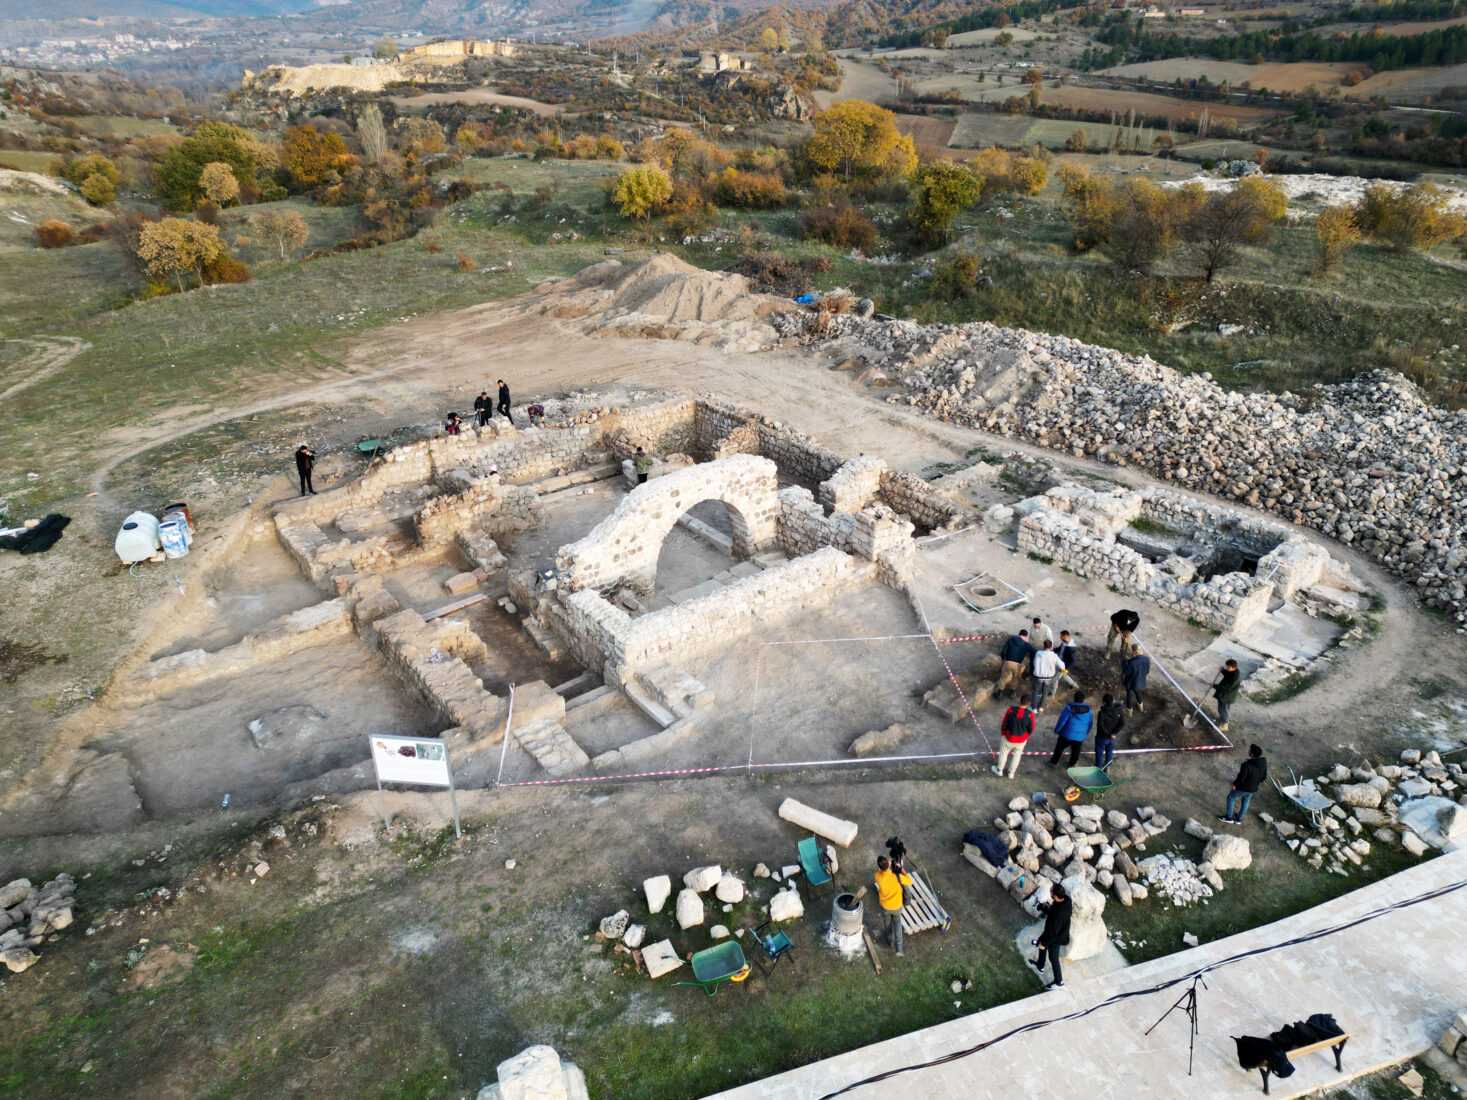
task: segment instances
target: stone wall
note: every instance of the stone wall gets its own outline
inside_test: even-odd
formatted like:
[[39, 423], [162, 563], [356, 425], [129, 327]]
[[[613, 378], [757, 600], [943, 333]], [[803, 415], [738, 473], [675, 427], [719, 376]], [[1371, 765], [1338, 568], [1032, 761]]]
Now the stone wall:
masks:
[[562, 588], [606, 588], [619, 582], [650, 592], [663, 540], [683, 513], [704, 500], [721, 500], [728, 508], [732, 524], [734, 555], [746, 558], [776, 542], [779, 509], [776, 467], [771, 461], [741, 454], [669, 473], [630, 492], [615, 511], [578, 542], [562, 548], [556, 558]]
[[1135, 550], [1091, 535], [1064, 514], [1039, 509], [1021, 518], [1018, 528], [1018, 549], [1049, 559], [1077, 573], [1155, 602], [1185, 618], [1192, 618], [1222, 632], [1237, 633], [1264, 617], [1273, 588], [1272, 584], [1242, 573], [1220, 575], [1203, 584], [1182, 583], [1159, 570]]
[[875, 580], [875, 567], [829, 546], [791, 562], [741, 580], [707, 596], [631, 620], [629, 629], [620, 642], [622, 670], [634, 669], [650, 661], [680, 658], [688, 654], [725, 647], [750, 631], [776, 623], [825, 605], [840, 595]]
[[785, 476], [816, 486], [831, 477], [846, 461], [844, 457], [818, 445], [806, 436], [740, 407], [717, 402], [701, 401], [697, 403], [696, 419], [697, 457], [705, 459], [716, 454], [727, 454], [734, 434], [742, 453], [756, 453], [775, 462]]
[[913, 524], [883, 505], [873, 504], [854, 512], [838, 511], [828, 516], [806, 488], [791, 486], [779, 492], [779, 546], [791, 557], [799, 557], [825, 547], [831, 547], [871, 560], [911, 544]]
[[926, 530], [957, 529], [978, 522], [977, 514], [952, 500], [923, 479], [913, 474], [888, 470], [882, 470], [877, 498], [884, 505], [910, 518], [918, 526]]
[[692, 455], [697, 447], [696, 411], [698, 402], [690, 400], [672, 400], [648, 406], [635, 407], [607, 413], [601, 423], [607, 446], [618, 459], [629, 459], [640, 445], [649, 454], [659, 455], [678, 454]]
[[483, 530], [494, 536], [532, 527], [541, 522], [539, 500], [533, 490], [501, 483], [498, 477], [490, 476], [478, 480], [465, 492], [437, 497], [425, 503], [413, 518], [421, 545], [440, 547], [446, 545], [465, 532]]
[[[477, 480], [496, 470], [501, 481], [512, 484], [524, 484], [584, 467], [600, 455], [601, 431], [590, 425], [578, 425], [562, 428], [537, 428], [521, 432], [501, 423], [498, 435], [481, 442], [473, 448], [472, 455], [464, 465]], [[460, 439], [473, 437], [461, 434]]]
[[887, 472], [886, 464], [877, 457], [870, 455], [859, 455], [844, 463], [827, 479], [819, 484], [819, 500], [821, 504], [837, 512], [856, 512], [875, 497]]

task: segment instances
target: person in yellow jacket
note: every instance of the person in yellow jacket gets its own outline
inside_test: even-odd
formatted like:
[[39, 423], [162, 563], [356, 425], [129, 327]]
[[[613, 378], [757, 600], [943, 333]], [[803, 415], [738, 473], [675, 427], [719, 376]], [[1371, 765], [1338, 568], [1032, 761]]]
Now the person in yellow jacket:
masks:
[[913, 885], [912, 880], [899, 865], [893, 871], [890, 859], [885, 855], [878, 857], [878, 869], [874, 877], [879, 902], [887, 927], [886, 942], [895, 948], [895, 954], [899, 957], [903, 956], [901, 919], [904, 903], [903, 887]]

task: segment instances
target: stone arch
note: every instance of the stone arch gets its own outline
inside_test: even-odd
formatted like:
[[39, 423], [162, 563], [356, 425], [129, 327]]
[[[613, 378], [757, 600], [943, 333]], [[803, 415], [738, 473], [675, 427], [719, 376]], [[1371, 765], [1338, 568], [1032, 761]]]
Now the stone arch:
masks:
[[726, 506], [731, 520], [734, 557], [746, 558], [776, 543], [779, 511], [777, 468], [772, 460], [742, 453], [680, 469], [637, 486], [612, 513], [582, 539], [560, 550], [557, 561], [561, 587], [570, 591], [587, 588], [607, 589], [621, 582], [646, 592], [651, 590], [663, 540], [686, 511], [703, 501], [718, 500]]

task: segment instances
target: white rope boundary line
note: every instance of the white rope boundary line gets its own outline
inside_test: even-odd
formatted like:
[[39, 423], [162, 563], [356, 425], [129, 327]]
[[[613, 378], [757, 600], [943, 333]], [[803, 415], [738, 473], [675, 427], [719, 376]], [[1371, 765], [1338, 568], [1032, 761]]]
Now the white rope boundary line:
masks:
[[1175, 690], [1190, 704], [1193, 709], [1214, 731], [1218, 736], [1222, 738], [1228, 748], [1234, 747], [1230, 739], [1211, 719], [1196, 700], [1192, 699], [1155, 655], [1139, 639], [1135, 639], [1137, 644], [1162, 673]]

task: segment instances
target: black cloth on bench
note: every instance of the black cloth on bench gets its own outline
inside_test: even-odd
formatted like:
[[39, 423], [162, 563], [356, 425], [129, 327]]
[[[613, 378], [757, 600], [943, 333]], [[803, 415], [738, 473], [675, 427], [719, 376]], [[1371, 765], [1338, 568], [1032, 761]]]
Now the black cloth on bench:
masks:
[[1269, 1035], [1272, 1040], [1287, 1051], [1318, 1043], [1345, 1034], [1331, 1014], [1320, 1013], [1312, 1015], [1305, 1021], [1297, 1021]]
[[1272, 1039], [1253, 1036], [1234, 1037], [1240, 1066], [1246, 1070], [1266, 1068], [1277, 1077], [1284, 1078], [1291, 1076], [1295, 1070], [1288, 1058], [1284, 1048]]

